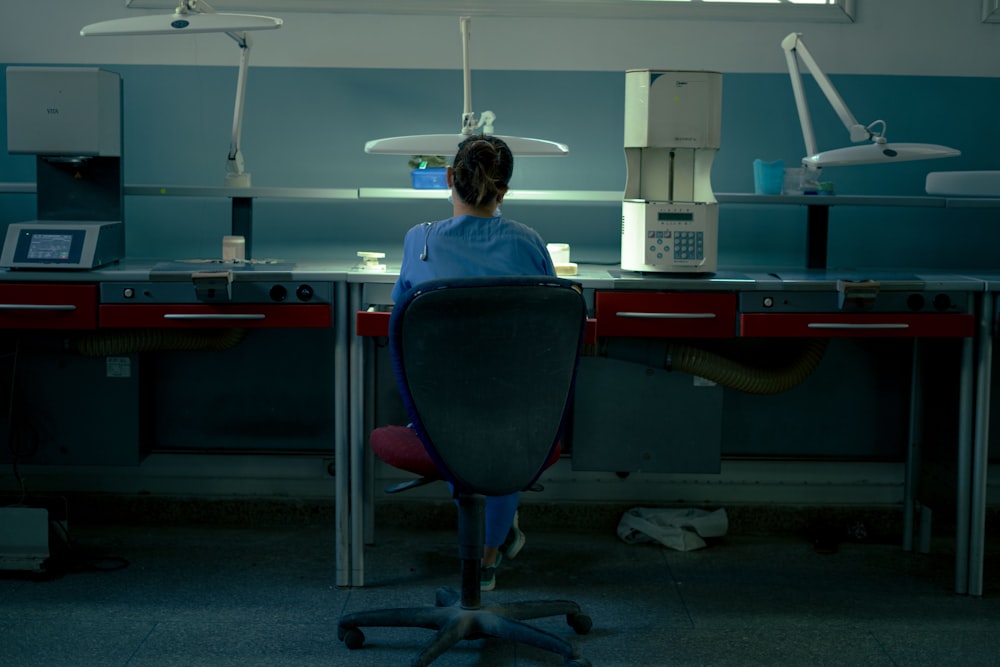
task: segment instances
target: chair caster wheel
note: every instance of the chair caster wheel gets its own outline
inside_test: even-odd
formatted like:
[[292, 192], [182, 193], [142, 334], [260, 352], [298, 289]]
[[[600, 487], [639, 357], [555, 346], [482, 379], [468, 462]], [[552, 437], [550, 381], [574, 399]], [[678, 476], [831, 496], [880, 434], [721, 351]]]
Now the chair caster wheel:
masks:
[[435, 606], [440, 607], [448, 607], [457, 603], [461, 597], [459, 593], [448, 587], [441, 587], [436, 590], [435, 597]]
[[359, 649], [364, 645], [365, 639], [364, 633], [359, 628], [350, 628], [345, 630], [341, 630], [338, 634], [342, 635], [340, 638], [348, 649], [353, 650]]
[[590, 616], [584, 613], [576, 613], [572, 614], [568, 614], [566, 619], [568, 624], [574, 631], [577, 635], [584, 635], [589, 633], [592, 627], [592, 620]]

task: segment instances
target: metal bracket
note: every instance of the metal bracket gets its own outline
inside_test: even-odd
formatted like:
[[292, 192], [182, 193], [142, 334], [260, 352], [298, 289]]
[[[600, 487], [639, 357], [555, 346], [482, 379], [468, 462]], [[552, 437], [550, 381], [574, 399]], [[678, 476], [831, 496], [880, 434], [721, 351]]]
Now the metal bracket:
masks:
[[203, 301], [232, 301], [232, 289], [233, 271], [203, 271], [193, 273], [192, 278], [197, 298]]
[[880, 289], [880, 282], [872, 280], [855, 281], [837, 280], [838, 300], [838, 307], [842, 310], [849, 306], [862, 310], [870, 310], [874, 308], [875, 302]]

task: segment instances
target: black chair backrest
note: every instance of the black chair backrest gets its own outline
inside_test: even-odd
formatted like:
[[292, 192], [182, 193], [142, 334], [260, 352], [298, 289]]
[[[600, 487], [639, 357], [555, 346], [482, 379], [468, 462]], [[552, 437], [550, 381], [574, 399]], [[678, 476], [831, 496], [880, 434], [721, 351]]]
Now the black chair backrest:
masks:
[[577, 283], [563, 279], [537, 275], [533, 277], [495, 277], [434, 280], [417, 285], [396, 304], [390, 322], [390, 346], [399, 390], [415, 429], [432, 458], [458, 492], [498, 496], [529, 488], [539, 478], [560, 436], [569, 405], [582, 346], [587, 306]]

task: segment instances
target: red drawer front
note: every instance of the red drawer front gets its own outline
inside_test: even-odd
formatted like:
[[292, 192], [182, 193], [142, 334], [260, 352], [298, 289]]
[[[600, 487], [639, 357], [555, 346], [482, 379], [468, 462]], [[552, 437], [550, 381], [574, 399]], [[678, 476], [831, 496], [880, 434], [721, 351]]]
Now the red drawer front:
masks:
[[100, 328], [328, 328], [332, 327], [332, 310], [329, 304], [305, 305], [231, 304], [221, 305], [171, 304], [163, 305], [100, 305]]
[[965, 314], [823, 314], [753, 313], [740, 315], [741, 335], [745, 337], [894, 337], [904, 338], [947, 337], [973, 337], [975, 328], [974, 316]]
[[[356, 335], [364, 337], [387, 337], [389, 328], [390, 312], [382, 311], [357, 311], [356, 316]], [[596, 320], [588, 317], [584, 334], [584, 344], [596, 344]]]
[[27, 284], [10, 283], [0, 285], [0, 329], [49, 329], [82, 330], [97, 328], [98, 286], [90, 284]]
[[388, 336], [389, 324], [391, 313], [387, 311], [358, 311], [356, 314], [356, 320], [355, 327], [357, 336], [370, 337], [384, 337]]
[[737, 299], [735, 294], [727, 294], [640, 292], [598, 292], [595, 296], [595, 307], [597, 323], [596, 335], [602, 337], [719, 338], [730, 338], [735, 337]]

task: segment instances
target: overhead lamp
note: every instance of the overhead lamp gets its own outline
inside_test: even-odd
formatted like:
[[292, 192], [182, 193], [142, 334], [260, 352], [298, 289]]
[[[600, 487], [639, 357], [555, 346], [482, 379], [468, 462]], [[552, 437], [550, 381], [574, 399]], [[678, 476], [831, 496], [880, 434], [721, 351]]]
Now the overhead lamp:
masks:
[[460, 29], [462, 38], [463, 64], [464, 104], [460, 132], [453, 134], [436, 134], [401, 136], [377, 139], [366, 142], [364, 152], [372, 154], [415, 155], [437, 155], [450, 157], [455, 155], [459, 143], [476, 134], [491, 135], [503, 139], [515, 156], [563, 156], [569, 153], [568, 146], [557, 142], [539, 139], [494, 134], [492, 126], [497, 116], [491, 111], [484, 111], [479, 120], [472, 109], [469, 53], [470, 17], [460, 17]]
[[[829, 79], [822, 71], [802, 41], [800, 33], [791, 33], [782, 40], [781, 46], [785, 54], [807, 154], [802, 160], [803, 167], [814, 169], [831, 166], [886, 163], [960, 156], [960, 151], [946, 146], [920, 143], [889, 143], [885, 136], [886, 124], [884, 120], [876, 120], [866, 125], [860, 124], [849, 110]], [[848, 131], [851, 141], [857, 143], [869, 141], [871, 143], [818, 152], [803, 87], [799, 63], [800, 59], [813, 76], [820, 88]]]
[[250, 50], [252, 43], [246, 31], [280, 28], [283, 23], [282, 19], [268, 16], [228, 13], [217, 13], [205, 0], [180, 0], [172, 15], [162, 15], [135, 17], [105, 21], [84, 26], [80, 32], [81, 36], [157, 35], [193, 33], [224, 33], [234, 40], [241, 49], [231, 140], [226, 166], [227, 170], [225, 184], [229, 187], [250, 187], [251, 175], [244, 172], [244, 161], [240, 146], [244, 102]]

